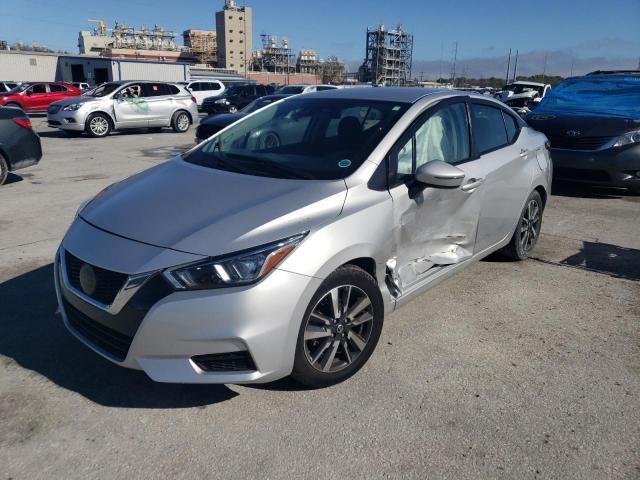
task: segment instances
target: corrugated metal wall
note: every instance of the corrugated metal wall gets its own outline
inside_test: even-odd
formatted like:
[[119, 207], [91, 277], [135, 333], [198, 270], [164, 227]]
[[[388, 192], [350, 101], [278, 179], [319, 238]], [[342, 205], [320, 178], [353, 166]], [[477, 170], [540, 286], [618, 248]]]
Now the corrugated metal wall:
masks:
[[188, 67], [181, 64], [159, 63], [158, 64], [143, 62], [135, 62], [124, 60], [120, 61], [112, 60], [113, 80], [148, 80], [173, 82], [182, 81], [186, 81], [188, 77]]
[[57, 55], [30, 54], [30, 53], [0, 51], [0, 80], [27, 81], [55, 81], [58, 59]]

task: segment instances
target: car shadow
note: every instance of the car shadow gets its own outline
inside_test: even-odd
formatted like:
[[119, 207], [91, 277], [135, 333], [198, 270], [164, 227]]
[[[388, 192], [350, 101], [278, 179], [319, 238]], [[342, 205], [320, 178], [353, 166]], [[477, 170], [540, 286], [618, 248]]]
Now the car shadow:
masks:
[[584, 241], [582, 249], [575, 254], [570, 256], [559, 262], [560, 265], [567, 266], [580, 269], [603, 274], [616, 278], [625, 279], [635, 281], [640, 281], [640, 250], [603, 243], [599, 243]]
[[4, 368], [11, 368], [15, 364], [38, 373], [61, 387], [78, 393], [102, 406], [131, 408], [164, 409], [202, 407], [232, 399], [238, 394], [223, 385], [187, 385], [155, 383], [142, 372], [119, 367], [104, 359], [80, 343], [67, 331], [57, 310], [57, 304], [53, 282], [53, 265], [49, 264], [6, 281], [0, 284], [0, 303], [3, 312], [0, 318], [0, 354], [8, 358], [0, 358], [0, 364], [5, 363]]
[[20, 182], [24, 180], [23, 176], [15, 174], [16, 173], [9, 172], [6, 180], [4, 184], [2, 185], [7, 185]]

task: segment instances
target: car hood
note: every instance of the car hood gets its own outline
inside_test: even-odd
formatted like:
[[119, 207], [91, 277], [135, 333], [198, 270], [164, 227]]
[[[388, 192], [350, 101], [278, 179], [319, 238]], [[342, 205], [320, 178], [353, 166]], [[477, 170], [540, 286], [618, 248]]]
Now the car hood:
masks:
[[225, 126], [229, 125], [234, 122], [245, 116], [245, 114], [239, 112], [237, 113], [233, 113], [214, 115], [209, 116], [200, 122], [200, 125]]
[[53, 105], [65, 106], [73, 104], [82, 104], [90, 102], [94, 102], [104, 100], [106, 97], [97, 98], [85, 96], [73, 96], [52, 102], [52, 106]]
[[246, 175], [193, 165], [178, 158], [157, 166], [116, 184], [102, 192], [81, 211], [80, 216], [94, 226], [114, 234], [151, 245], [207, 256], [217, 256], [261, 245], [307, 231], [338, 216], [346, 198], [347, 189], [344, 181], [315, 181], [292, 179], [278, 179]]
[[580, 132], [580, 136], [587, 137], [617, 136], [627, 131], [640, 128], [640, 119], [636, 119], [618, 116], [583, 113], [556, 113], [537, 110], [526, 116], [526, 120], [529, 125], [535, 129], [549, 136], [565, 135], [569, 131], [573, 130]]

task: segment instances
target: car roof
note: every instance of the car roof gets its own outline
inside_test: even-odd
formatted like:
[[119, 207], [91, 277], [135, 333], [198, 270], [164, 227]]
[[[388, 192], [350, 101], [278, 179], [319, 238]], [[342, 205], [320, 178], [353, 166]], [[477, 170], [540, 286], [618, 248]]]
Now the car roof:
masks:
[[538, 82], [524, 81], [516, 81], [509, 84], [510, 85], [524, 85], [541, 86], [545, 86], [546, 84]]
[[597, 70], [586, 74], [586, 76], [601, 75], [633, 75], [637, 74], [640, 75], [640, 70]]
[[453, 95], [467, 96], [469, 92], [463, 92], [450, 89], [439, 89], [412, 87], [388, 87], [370, 88], [354, 87], [356, 88], [338, 89], [332, 89], [306, 94], [304, 96], [319, 98], [353, 99], [362, 100], [372, 100], [396, 102], [407, 103], [415, 103], [422, 98], [430, 96], [455, 96]]

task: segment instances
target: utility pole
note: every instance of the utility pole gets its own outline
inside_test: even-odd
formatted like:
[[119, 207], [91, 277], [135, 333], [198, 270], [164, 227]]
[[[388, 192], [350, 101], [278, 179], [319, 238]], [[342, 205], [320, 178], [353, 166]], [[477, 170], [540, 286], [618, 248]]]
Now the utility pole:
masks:
[[547, 60], [547, 56], [546, 52], [544, 58], [543, 75], [543, 83], [546, 83], [546, 76]]
[[516, 50], [515, 62], [514, 65], [513, 77], [513, 81], [514, 83], [517, 79], [517, 72], [518, 60], [519, 52], [520, 51]]
[[455, 88], [456, 76], [456, 68], [458, 49], [458, 42], [457, 39], [454, 45], [452, 70], [451, 79], [452, 87]]
[[505, 85], [508, 85], [509, 81], [510, 70], [511, 62], [511, 55], [512, 51], [511, 49], [509, 50], [508, 61], [506, 77]]
[[442, 71], [443, 53], [443, 42], [441, 42], [441, 52], [439, 64], [439, 74], [437, 82], [439, 84], [442, 77]]

